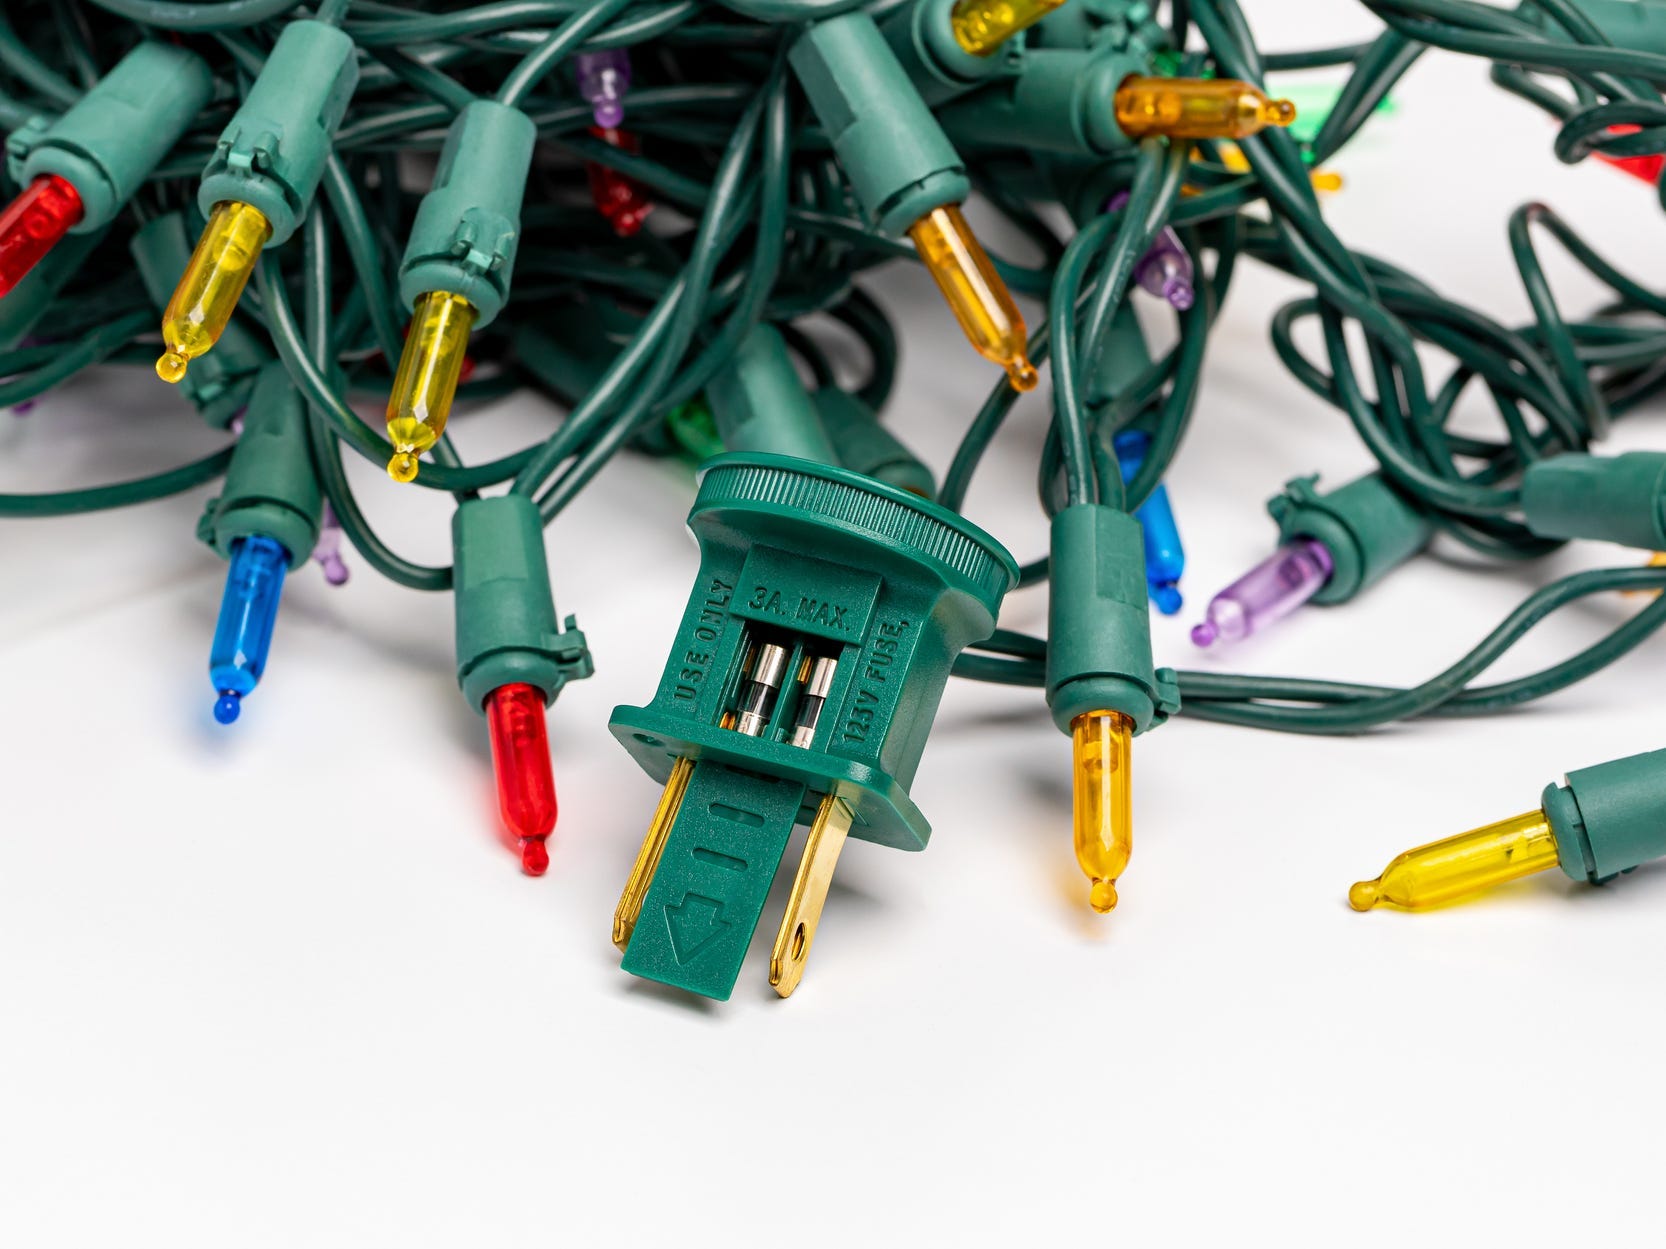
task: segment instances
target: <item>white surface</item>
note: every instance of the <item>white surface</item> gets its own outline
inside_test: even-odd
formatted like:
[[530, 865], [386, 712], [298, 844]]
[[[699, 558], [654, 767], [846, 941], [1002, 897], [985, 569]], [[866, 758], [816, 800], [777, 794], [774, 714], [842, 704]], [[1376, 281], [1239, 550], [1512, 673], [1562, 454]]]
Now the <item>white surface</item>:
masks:
[[[0, 857], [0, 1242], [18, 1245], [1005, 1244], [1636, 1243], [1656, 1226], [1666, 871], [1651, 867], [1601, 892], [1546, 878], [1427, 917], [1349, 912], [1345, 887], [1407, 846], [1526, 809], [1563, 770], [1662, 745], [1660, 644], [1537, 709], [1487, 722], [1427, 724], [1332, 742], [1179, 722], [1138, 744], [1137, 849], [1113, 917], [1091, 916], [1069, 850], [1069, 747], [1030, 692], [953, 685], [913, 793], [938, 833], [921, 857], [851, 843], [802, 989], [784, 1005], [767, 988], [762, 935], [729, 1004], [709, 1005], [625, 977], [608, 940], [609, 917], [657, 795], [604, 730], [611, 707], [649, 696], [694, 569], [685, 472], [629, 457], [549, 533], [558, 600], [590, 633], [599, 674], [565, 692], [550, 718], [562, 808], [549, 876], [528, 881], [497, 839], [485, 728], [455, 693], [449, 598], [398, 591], [363, 567], [338, 591], [311, 569], [291, 579], [268, 676], [233, 732], [213, 725], [204, 668], [224, 567], [191, 537], [205, 492], [109, 517], [6, 524], [0, 550], [0, 759], [7, 761]], [[1487, 86], [1483, 64], [1432, 53], [1395, 93], [1401, 108], [1337, 161], [1350, 183], [1329, 209], [1343, 238], [1395, 260], [1510, 323], [1527, 317], [1503, 238], [1508, 210], [1542, 197], [1645, 281], [1665, 259], [1660, 211], [1647, 188], [1608, 168], [1557, 166], [1545, 118]], [[1196, 665], [1183, 631], [1210, 593], [1269, 548], [1261, 501], [1296, 472], [1356, 473], [1368, 463], [1341, 416], [1310, 400], [1267, 351], [1267, 317], [1296, 289], [1247, 262], [1214, 343], [1196, 429], [1170, 481], [1190, 554], [1185, 616], [1155, 623], [1161, 661]], [[1521, 570], [1425, 560], [1342, 612], [1311, 611], [1217, 663], [1231, 669], [1413, 682], [1449, 663], [1534, 586], [1578, 562], [1637, 562], [1635, 552], [1587, 549]], [[0, 489], [40, 489], [134, 476], [217, 445], [163, 389], [127, 374], [82, 380], [0, 431]], [[920, 274], [896, 271], [878, 283], [909, 342], [894, 421], [940, 468], [995, 373], [976, 366]], [[998, 447], [969, 510], [1027, 560], [1045, 541], [1031, 486], [1043, 405], [1030, 400]], [[448, 503], [364, 469], [359, 482], [382, 531], [406, 554], [444, 559]], [[1308, 46], [1372, 32], [1357, 5], [1252, 3], [1265, 47]], [[542, 435], [553, 415], [530, 398], [457, 421], [460, 448], [475, 460]], [[1615, 597], [1579, 606], [1509, 658], [1509, 673], [1566, 653], [1637, 606]], [[1577, 312], [1600, 295], [1547, 248], [1560, 299]], [[1043, 594], [1012, 599], [1007, 623], [1041, 629]], [[1640, 416], [1617, 444], [1659, 443], [1659, 416]]]

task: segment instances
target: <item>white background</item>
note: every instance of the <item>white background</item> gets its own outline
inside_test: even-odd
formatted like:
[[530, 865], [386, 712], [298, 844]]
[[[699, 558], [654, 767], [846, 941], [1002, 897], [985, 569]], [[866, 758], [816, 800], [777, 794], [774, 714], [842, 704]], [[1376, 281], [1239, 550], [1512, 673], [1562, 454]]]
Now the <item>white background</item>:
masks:
[[[1091, 915], [1069, 848], [1069, 748], [1032, 692], [953, 685], [913, 792], [937, 836], [919, 857], [851, 843], [802, 989], [785, 1004], [766, 985], [767, 938], [784, 899], [785, 872], [732, 1001], [713, 1005], [632, 980], [618, 970], [608, 922], [657, 794], [604, 729], [612, 706], [649, 697], [696, 565], [682, 524], [693, 482], [678, 466], [625, 457], [548, 534], [559, 604], [588, 630], [599, 672], [564, 693], [549, 717], [562, 807], [549, 876], [530, 881], [498, 840], [486, 733], [453, 684], [450, 598], [399, 591], [363, 567], [338, 591], [311, 568], [291, 579], [267, 677], [233, 730], [212, 723], [205, 663], [224, 566], [191, 536], [206, 491], [112, 516], [6, 524], [0, 532], [0, 1240], [12, 1245], [1022, 1244], [1627, 1243], [1658, 1233], [1666, 871], [1651, 867], [1598, 891], [1550, 875], [1432, 915], [1352, 914], [1344, 891], [1408, 846], [1526, 809], [1565, 770], [1664, 745], [1659, 645], [1540, 707], [1491, 721], [1415, 724], [1352, 740], [1313, 740], [1180, 721], [1137, 744], [1137, 848], [1114, 916]], [[1576, 565], [1639, 562], [1632, 550], [1584, 548], [1526, 568], [1478, 568], [1449, 552], [1417, 563], [1344, 610], [1309, 610], [1254, 644], [1200, 661], [1183, 635], [1209, 594], [1271, 548], [1261, 504], [1288, 476], [1320, 469], [1334, 485], [1369, 465], [1342, 417], [1306, 396], [1268, 351], [1267, 318], [1298, 289], [1246, 261], [1211, 349], [1196, 427], [1169, 482], [1190, 553], [1185, 615], [1153, 624], [1162, 663], [1409, 683], [1445, 667], [1535, 586]], [[1401, 263], [1508, 323], [1528, 317], [1503, 235], [1511, 207], [1541, 197], [1645, 282], [1666, 259], [1660, 210], [1648, 187], [1601, 165], [1559, 167], [1547, 118], [1487, 85], [1485, 65], [1435, 52], [1395, 92], [1400, 107], [1334, 162], [1349, 182], [1328, 208], [1343, 239]], [[77, 380], [24, 419], [0, 418], [0, 490], [42, 490], [135, 476], [206, 453], [220, 442], [158, 384], [126, 372]], [[939, 469], [990, 384], [919, 271], [893, 270], [875, 284], [904, 327], [907, 354], [891, 420]], [[1028, 560], [1046, 541], [1032, 485], [1045, 405], [1028, 400], [980, 479], [969, 512]], [[381, 530], [407, 555], [446, 559], [448, 501], [363, 468], [360, 488]], [[1312, 46], [1373, 33], [1357, 4], [1250, 4], [1264, 47]], [[463, 454], [478, 460], [546, 435], [555, 412], [525, 397], [455, 421]], [[1639, 606], [1615, 595], [1554, 618], [1496, 676], [1568, 654]], [[1559, 298], [1576, 313], [1601, 296], [1546, 246]], [[1011, 599], [1006, 623], [1040, 632], [1044, 591]], [[1659, 415], [1642, 415], [1613, 444], [1659, 445]]]

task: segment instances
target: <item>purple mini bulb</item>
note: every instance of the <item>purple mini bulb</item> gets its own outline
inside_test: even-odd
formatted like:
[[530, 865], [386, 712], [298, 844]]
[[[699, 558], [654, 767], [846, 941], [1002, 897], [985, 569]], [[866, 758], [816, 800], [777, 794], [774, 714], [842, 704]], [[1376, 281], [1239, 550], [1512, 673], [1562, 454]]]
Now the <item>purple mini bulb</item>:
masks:
[[324, 509], [322, 523], [312, 558], [319, 565], [328, 584], [339, 587], [349, 580], [350, 572], [341, 555], [342, 529], [330, 505], [326, 503]]
[[[1136, 282], [1152, 295], [1165, 299], [1176, 311], [1186, 311], [1195, 301], [1195, 269], [1192, 259], [1172, 227], [1163, 226], [1147, 251], [1136, 264], [1133, 275]], [[1107, 211], [1116, 211], [1126, 204], [1130, 193], [1121, 190], [1107, 204]]]
[[1334, 559], [1325, 544], [1311, 538], [1297, 536], [1216, 595], [1208, 605], [1205, 620], [1192, 629], [1190, 637], [1198, 647], [1207, 647], [1218, 641], [1236, 643], [1286, 616], [1313, 597], [1328, 581], [1334, 569]]
[[625, 114], [623, 100], [632, 80], [630, 56], [624, 49], [606, 49], [599, 51], [578, 53], [574, 59], [578, 91], [592, 107], [596, 127], [615, 130], [623, 122]]

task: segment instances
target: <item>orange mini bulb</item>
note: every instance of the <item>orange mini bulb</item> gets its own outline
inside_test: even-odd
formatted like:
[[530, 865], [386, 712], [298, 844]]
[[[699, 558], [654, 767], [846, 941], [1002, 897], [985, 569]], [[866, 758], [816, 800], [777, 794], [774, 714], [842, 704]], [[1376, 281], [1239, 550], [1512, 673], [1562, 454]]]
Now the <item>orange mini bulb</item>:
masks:
[[1077, 717], [1072, 723], [1074, 777], [1073, 794], [1074, 847], [1079, 866], [1091, 882], [1089, 901], [1094, 910], [1104, 914], [1115, 908], [1118, 898], [1115, 883], [1129, 863], [1132, 848], [1131, 763], [1132, 720], [1116, 711], [1092, 711]]
[[1250, 83], [1229, 79], [1196, 79], [1134, 76], [1124, 80], [1114, 95], [1114, 116], [1119, 127], [1129, 138], [1137, 141], [1149, 137], [1188, 139], [1239, 139], [1252, 136], [1268, 126], [1288, 127], [1296, 118], [1296, 106], [1288, 99], [1272, 99]]
[[918, 220], [908, 231], [918, 252], [975, 351], [1004, 368], [1014, 389], [1027, 392], [1037, 384], [1040, 375], [1027, 356], [1027, 328], [1012, 296], [968, 226], [957, 204], [939, 207]]

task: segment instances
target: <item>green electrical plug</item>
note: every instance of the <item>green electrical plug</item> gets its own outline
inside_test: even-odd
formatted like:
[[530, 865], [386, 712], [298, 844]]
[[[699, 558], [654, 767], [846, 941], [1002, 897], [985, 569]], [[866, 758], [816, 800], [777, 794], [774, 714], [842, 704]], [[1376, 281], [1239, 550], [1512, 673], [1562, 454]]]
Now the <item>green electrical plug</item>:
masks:
[[798, 985], [845, 836], [902, 849], [923, 849], [931, 829], [908, 795], [955, 655], [992, 632], [1002, 597], [1016, 583], [1017, 565], [995, 540], [946, 509], [848, 470], [772, 455], [727, 454], [708, 462], [689, 521], [701, 548], [701, 567], [655, 696], [647, 706], [616, 708], [610, 725], [616, 737], [665, 789], [617, 910], [612, 934], [631, 973], [721, 1000], [730, 996], [792, 829], [806, 821], [812, 828], [772, 950], [769, 979], [783, 997]]
[[1376, 879], [1356, 883], [1349, 891], [1349, 904], [1361, 912], [1384, 904], [1401, 909], [1421, 911], [1557, 866], [1573, 881], [1599, 885], [1666, 853], [1666, 750], [1657, 750], [1570, 772], [1562, 785], [1549, 784], [1542, 793], [1540, 809], [1402, 853]]
[[162, 333], [166, 350], [157, 363], [157, 375], [170, 384], [181, 383], [191, 362], [212, 350], [227, 327], [264, 247], [284, 244], [300, 226], [321, 181], [339, 127], [358, 82], [357, 50], [351, 37], [328, 23], [303, 19], [286, 25], [246, 98], [220, 137], [199, 185], [198, 206], [207, 224], [163, 316]]
[[503, 822], [518, 842], [524, 872], [540, 876], [548, 866], [547, 840], [556, 825], [557, 806], [544, 712], [568, 682], [589, 677], [594, 670], [586, 639], [572, 616], [559, 626], [551, 589], [543, 531], [536, 505], [527, 496], [511, 494], [467, 500], [458, 507], [453, 519], [456, 662], [457, 681], [469, 706], [487, 718]]

